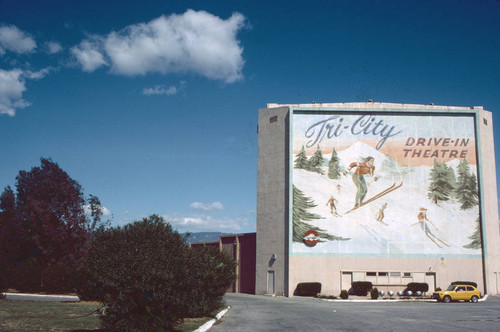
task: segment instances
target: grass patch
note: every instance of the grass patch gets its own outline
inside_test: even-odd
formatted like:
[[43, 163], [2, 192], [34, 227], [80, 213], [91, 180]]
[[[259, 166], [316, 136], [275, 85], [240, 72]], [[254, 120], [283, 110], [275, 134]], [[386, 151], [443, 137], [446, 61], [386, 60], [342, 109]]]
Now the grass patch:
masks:
[[0, 331], [61, 331], [84, 330], [97, 330], [101, 327], [98, 315], [95, 311], [101, 306], [96, 302], [47, 302], [12, 300], [0, 300]]
[[[99, 316], [95, 311], [102, 306], [97, 302], [62, 302], [11, 300], [0, 300], [0, 331], [105, 331], [100, 326]], [[201, 318], [190, 318], [184, 319], [183, 323], [176, 327], [176, 331], [183, 332], [193, 331], [214, 317], [203, 317]]]

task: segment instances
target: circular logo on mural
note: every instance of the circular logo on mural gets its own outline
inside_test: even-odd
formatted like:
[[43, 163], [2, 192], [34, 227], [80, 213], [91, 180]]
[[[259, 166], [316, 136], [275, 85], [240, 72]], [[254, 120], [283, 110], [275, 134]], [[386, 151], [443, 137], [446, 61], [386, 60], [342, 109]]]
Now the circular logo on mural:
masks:
[[304, 243], [308, 246], [314, 246], [318, 243], [320, 238], [317, 232], [313, 230], [308, 230], [304, 235], [303, 239]]

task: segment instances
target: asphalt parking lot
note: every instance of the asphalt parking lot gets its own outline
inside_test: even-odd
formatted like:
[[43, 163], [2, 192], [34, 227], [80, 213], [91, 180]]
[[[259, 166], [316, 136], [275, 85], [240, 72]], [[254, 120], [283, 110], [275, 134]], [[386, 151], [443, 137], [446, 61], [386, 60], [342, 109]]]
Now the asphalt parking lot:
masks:
[[486, 301], [478, 303], [468, 303], [460, 302], [447, 304], [434, 302], [395, 302], [389, 300], [385, 302], [339, 302], [297, 297], [288, 298], [261, 296], [241, 294], [227, 294], [225, 298], [227, 303], [231, 308], [219, 322], [210, 331], [365, 331], [460, 331], [464, 330], [481, 331], [495, 331], [500, 329], [500, 296], [490, 296]]

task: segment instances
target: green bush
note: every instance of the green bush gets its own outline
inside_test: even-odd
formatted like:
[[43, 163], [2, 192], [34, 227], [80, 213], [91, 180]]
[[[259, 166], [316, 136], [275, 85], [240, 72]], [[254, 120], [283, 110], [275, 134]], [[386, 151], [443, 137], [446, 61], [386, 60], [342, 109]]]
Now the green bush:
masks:
[[452, 285], [469, 285], [473, 286], [477, 288], [477, 284], [476, 282], [466, 281], [455, 281], [450, 284]]
[[296, 293], [299, 296], [314, 296], [321, 292], [322, 285], [318, 282], [306, 282], [302, 283], [297, 284]]
[[370, 293], [371, 299], [378, 299], [379, 295], [379, 292], [377, 288], [372, 288], [374, 289], [371, 289]]
[[75, 291], [76, 284], [74, 274], [74, 267], [60, 264], [55, 264], [57, 265], [52, 265], [46, 268], [41, 274], [42, 290], [46, 292], [53, 293], [67, 293]]
[[367, 296], [368, 292], [372, 289], [373, 286], [371, 282], [367, 281], [355, 281], [357, 282], [353, 282], [352, 285], [353, 293], [358, 296]]
[[342, 290], [340, 294], [340, 298], [344, 299], [348, 299], [349, 295], [348, 291], [344, 289], [345, 290]]
[[442, 289], [439, 287], [438, 286], [435, 290], [437, 293], [437, 291], [441, 291]]
[[419, 291], [423, 293], [427, 292], [429, 290], [429, 286], [427, 283], [423, 283], [411, 282], [412, 283], [408, 283], [407, 286], [406, 291], [410, 291], [414, 294], [418, 291]]
[[105, 306], [105, 314], [101, 315], [102, 327], [113, 331], [148, 331], [171, 330], [181, 319], [194, 315], [207, 314], [220, 304], [224, 293], [234, 279], [235, 261], [218, 251], [206, 250], [192, 250], [185, 245], [184, 238], [160, 217], [153, 215], [140, 221], [121, 227], [111, 228], [98, 233], [90, 243], [88, 255], [81, 263], [79, 274], [80, 281], [79, 294], [97, 297]]
[[197, 317], [211, 313], [222, 306], [223, 302], [223, 296], [226, 292], [228, 288], [234, 280], [234, 275], [235, 263], [232, 258], [213, 247], [205, 247], [201, 248], [189, 248], [188, 263], [191, 273], [188, 274], [188, 280], [186, 280], [186, 285], [188, 292], [187, 296], [191, 299], [197, 299], [190, 302], [186, 308], [185, 317]]

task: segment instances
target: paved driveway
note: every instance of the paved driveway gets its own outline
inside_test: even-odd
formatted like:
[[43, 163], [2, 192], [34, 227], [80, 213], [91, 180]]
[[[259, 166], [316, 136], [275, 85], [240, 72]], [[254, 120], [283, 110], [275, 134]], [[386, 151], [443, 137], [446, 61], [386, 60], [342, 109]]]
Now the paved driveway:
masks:
[[477, 303], [458, 303], [400, 302], [374, 303], [360, 303], [330, 302], [308, 298], [293, 297], [289, 298], [260, 296], [241, 294], [226, 294], [226, 303], [232, 307], [225, 316], [210, 331], [365, 331], [459, 331], [463, 330], [484, 331], [500, 331], [500, 297], [489, 297], [488, 301]]

